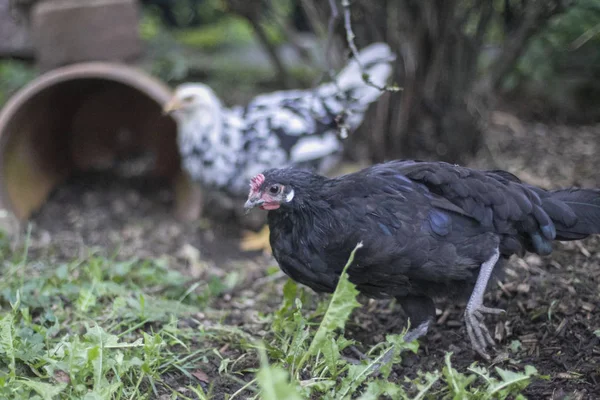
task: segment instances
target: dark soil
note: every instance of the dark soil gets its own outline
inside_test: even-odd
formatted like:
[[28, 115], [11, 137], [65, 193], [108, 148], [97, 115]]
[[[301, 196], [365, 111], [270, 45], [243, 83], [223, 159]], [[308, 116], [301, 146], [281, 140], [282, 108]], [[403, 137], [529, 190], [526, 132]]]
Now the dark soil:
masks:
[[220, 265], [232, 260], [247, 259], [248, 255], [241, 252], [238, 246], [241, 230], [236, 224], [221, 218], [214, 220], [204, 219], [192, 222], [182, 222], [173, 216], [174, 195], [170, 184], [165, 180], [141, 176], [127, 177], [117, 176], [110, 172], [95, 172], [73, 176], [51, 194], [47, 202], [32, 219], [32, 250], [34, 255], [44, 255], [68, 260], [83, 255], [88, 248], [100, 249], [109, 254], [116, 253], [118, 258], [140, 258], [173, 257], [176, 261], [192, 247], [200, 251], [200, 257]]
[[[218, 270], [244, 269], [247, 287], [220, 300], [219, 308], [231, 311], [226, 321], [251, 331], [252, 307], [263, 302], [236, 304], [244, 299], [265, 297], [256, 280], [266, 276], [266, 267], [275, 263], [262, 255], [241, 253], [238, 249], [240, 230], [235, 224], [204, 221], [189, 224], [177, 221], [172, 214], [173, 195], [166, 183], [142, 178], [118, 178], [104, 174], [76, 176], [56, 191], [33, 220], [31, 253], [59, 258], [72, 258], [84, 254], [86, 246], [98, 247], [108, 252], [118, 251], [119, 258], [170, 256], [178, 268], [197, 277], [189, 261], [191, 248], [198, 249], [200, 258]], [[504, 368], [521, 368], [529, 363], [549, 378], [536, 380], [526, 391], [530, 399], [600, 399], [600, 337], [593, 332], [600, 330], [600, 236], [580, 242], [557, 243], [551, 257], [528, 256], [523, 259], [512, 258], [503, 283], [488, 292], [487, 306], [506, 308], [506, 315], [488, 318], [488, 327], [494, 328], [497, 342], [494, 364]], [[484, 168], [504, 168], [531, 183], [546, 187], [573, 186], [600, 187], [600, 176], [597, 169], [600, 159], [600, 125], [574, 127], [526, 122], [506, 113], [496, 113], [486, 137], [486, 147], [471, 165]], [[395, 372], [399, 375], [413, 375], [419, 370], [442, 369], [445, 351], [454, 352], [452, 360], [455, 367], [464, 368], [479, 359], [471, 352], [462, 322], [463, 306], [441, 301], [438, 305], [438, 322], [422, 341], [418, 355], [409, 356]], [[398, 305], [371, 301], [354, 314], [349, 333], [366, 345], [382, 341], [386, 333], [400, 332], [405, 320]], [[204, 366], [204, 371], [216, 386], [214, 393], [231, 393], [242, 386], [218, 376], [217, 364]], [[266, 303], [277, 305], [280, 300], [272, 296]], [[181, 376], [181, 386], [189, 379]]]

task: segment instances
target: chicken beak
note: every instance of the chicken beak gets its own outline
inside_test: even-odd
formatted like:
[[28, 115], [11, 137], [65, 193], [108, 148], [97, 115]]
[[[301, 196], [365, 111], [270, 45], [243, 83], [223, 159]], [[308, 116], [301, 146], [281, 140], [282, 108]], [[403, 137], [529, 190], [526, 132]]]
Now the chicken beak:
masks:
[[246, 214], [247, 214], [254, 208], [261, 205], [265, 202], [264, 200], [258, 197], [252, 197], [247, 200], [244, 205], [245, 213]]
[[183, 104], [179, 101], [177, 97], [173, 97], [164, 105], [163, 110], [163, 114], [168, 115], [182, 108]]

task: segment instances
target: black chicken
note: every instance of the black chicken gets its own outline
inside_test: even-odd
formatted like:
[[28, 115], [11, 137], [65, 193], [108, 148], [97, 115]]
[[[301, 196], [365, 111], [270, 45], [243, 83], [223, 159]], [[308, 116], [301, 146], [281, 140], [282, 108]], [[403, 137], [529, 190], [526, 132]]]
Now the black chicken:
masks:
[[363, 243], [348, 271], [350, 279], [362, 293], [374, 298], [396, 297], [414, 326], [405, 339], [413, 340], [426, 333], [431, 320], [435, 316], [434, 297], [447, 296], [453, 299], [469, 297], [465, 313], [466, 328], [474, 350], [489, 360], [486, 350], [495, 343], [483, 322], [483, 314], [504, 312], [483, 306], [483, 297], [490, 278], [499, 272], [505, 260], [513, 254], [524, 254], [527, 250], [544, 256], [552, 252], [552, 240], [577, 240], [600, 231], [600, 190], [575, 188], [548, 191], [521, 182], [516, 176], [504, 171], [480, 171], [440, 162], [395, 161], [366, 168], [361, 171], [332, 179], [299, 169], [271, 169], [252, 179], [250, 194], [245, 206], [248, 210], [257, 206], [269, 212], [270, 241], [274, 255], [282, 270], [293, 279], [319, 292], [332, 292], [350, 253], [359, 242]]

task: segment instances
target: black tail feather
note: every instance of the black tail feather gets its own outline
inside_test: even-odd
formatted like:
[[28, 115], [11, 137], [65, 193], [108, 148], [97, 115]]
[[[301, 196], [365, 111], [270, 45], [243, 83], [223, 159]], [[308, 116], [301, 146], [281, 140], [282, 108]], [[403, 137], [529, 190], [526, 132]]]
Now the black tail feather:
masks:
[[576, 240], [584, 238], [591, 234], [596, 234], [600, 233], [600, 189], [580, 189], [572, 188], [566, 189], [551, 191], [550, 196], [544, 199], [542, 206], [544, 210], [553, 221], [556, 228], [556, 240]]

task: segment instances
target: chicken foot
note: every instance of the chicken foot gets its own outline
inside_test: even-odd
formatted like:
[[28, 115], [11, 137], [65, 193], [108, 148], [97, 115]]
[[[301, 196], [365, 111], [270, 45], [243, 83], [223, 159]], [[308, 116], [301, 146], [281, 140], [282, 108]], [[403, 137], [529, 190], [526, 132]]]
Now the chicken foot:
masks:
[[[426, 334], [435, 314], [435, 306], [431, 298], [424, 296], [409, 295], [407, 296], [401, 296], [397, 298], [412, 325], [413, 323], [417, 325], [416, 327], [408, 330], [404, 337], [404, 342], [408, 343], [418, 339]], [[383, 355], [379, 362], [372, 367], [372, 373], [377, 373], [382, 366], [390, 362], [393, 355], [393, 347]], [[358, 350], [353, 345], [349, 349], [358, 356], [359, 360], [348, 358], [344, 358], [349, 362], [353, 364], [359, 364], [363, 360], [368, 360], [369, 358]]]
[[[405, 342], [411, 342], [425, 335], [430, 324], [430, 320], [423, 322], [416, 328], [410, 330], [405, 334], [404, 339]], [[392, 347], [386, 351], [379, 361], [370, 368], [369, 373], [373, 375], [376, 375], [382, 367], [391, 361], [394, 353], [394, 348]], [[349, 349], [358, 356], [358, 359], [343, 356], [341, 357], [349, 363], [356, 365], [361, 363], [363, 360], [367, 360], [370, 364], [371, 359], [366, 355], [358, 350], [355, 346], [350, 346]]]
[[497, 248], [493, 255], [485, 262], [481, 266], [477, 280], [474, 288], [465, 310], [465, 322], [467, 333], [471, 342], [472, 348], [486, 360], [490, 360], [490, 356], [486, 353], [486, 348], [490, 347], [494, 349], [495, 343], [488, 329], [484, 323], [484, 314], [500, 314], [505, 312], [505, 310], [494, 308], [489, 308], [483, 305], [483, 298], [490, 278], [494, 268], [499, 258], [499, 251]]

